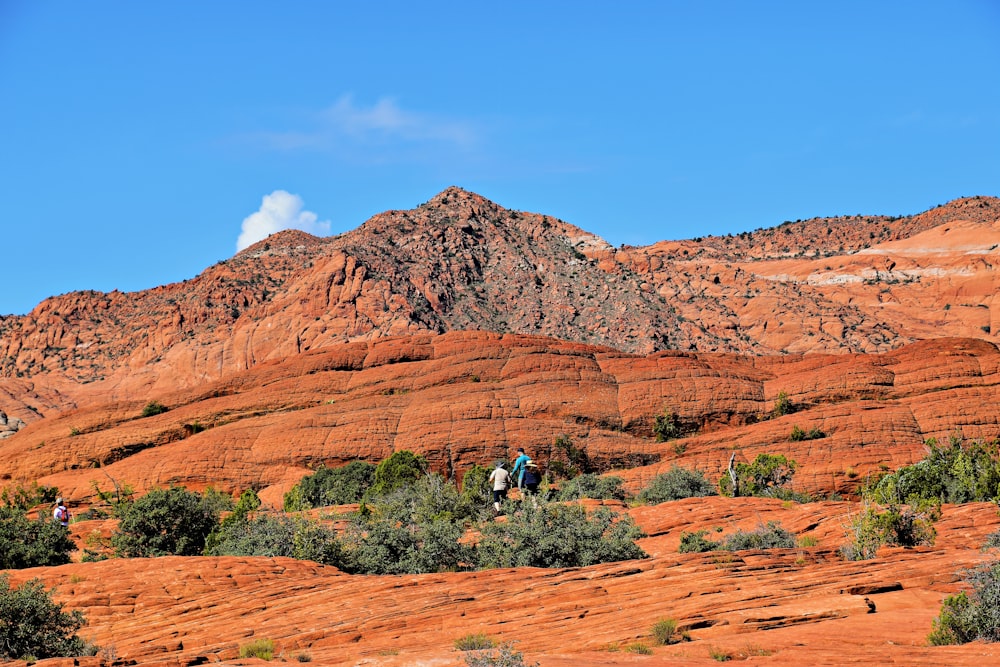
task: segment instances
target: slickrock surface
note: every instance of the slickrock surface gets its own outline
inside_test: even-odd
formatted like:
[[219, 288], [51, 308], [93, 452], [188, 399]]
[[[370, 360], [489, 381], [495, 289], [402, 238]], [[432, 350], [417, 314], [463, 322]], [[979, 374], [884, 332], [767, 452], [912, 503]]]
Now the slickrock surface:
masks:
[[[733, 452], [747, 462], [760, 453], [784, 454], [798, 462], [793, 488], [822, 497], [854, 494], [867, 476], [920, 460], [926, 438], [994, 439], [1000, 435], [995, 267], [1000, 246], [1000, 199], [975, 196], [907, 217], [862, 216], [797, 221], [732, 237], [708, 237], [621, 248], [550, 216], [512, 211], [456, 187], [411, 210], [380, 213], [352, 232], [324, 239], [283, 231], [184, 282], [130, 294], [77, 292], [45, 300], [25, 317], [0, 317], [0, 486], [37, 482], [57, 486], [76, 512], [119, 483], [141, 491], [173, 484], [238, 493], [252, 486], [269, 506], [280, 507], [284, 493], [318, 466], [382, 459], [401, 448], [424, 454], [435, 471], [459, 480], [472, 464], [488, 465], [523, 445], [545, 468], [568, 457], [555, 441], [565, 435], [596, 470], [615, 470], [633, 493], [674, 464], [699, 468], [714, 482]], [[254, 638], [274, 639], [285, 660], [337, 665], [461, 665], [453, 640], [480, 631], [511, 642], [544, 666], [715, 664], [713, 650], [753, 664], [988, 665], [999, 661], [996, 645], [928, 648], [924, 641], [943, 598], [957, 589], [960, 570], [992, 557], [978, 548], [1000, 522], [995, 505], [946, 506], [934, 547], [883, 550], [873, 562], [847, 563], [837, 555], [856, 502], [820, 502], [801, 505], [762, 500], [708, 498], [626, 509], [649, 534], [641, 541], [651, 559], [572, 570], [508, 570], [395, 577], [351, 576], [312, 563], [266, 558], [175, 558], [105, 561], [10, 572], [14, 584], [37, 576], [90, 620], [83, 634], [105, 648], [96, 658], [41, 661], [44, 666], [264, 664], [238, 658], [239, 646]], [[819, 543], [815, 547], [730, 554], [677, 554], [681, 532], [704, 529], [721, 536], [773, 520]], [[645, 656], [624, 651], [662, 617], [676, 618], [692, 639]], [[654, 420], [672, 414], [682, 437], [657, 443]], [[72, 524], [76, 541], [113, 529], [107, 521]], [[784, 393], [793, 411], [776, 417], [774, 403]], [[142, 418], [150, 400], [169, 410]], [[794, 428], [817, 437], [792, 441]]]
[[[995, 506], [986, 503], [945, 507], [935, 547], [883, 550], [875, 561], [844, 562], [836, 554], [852, 506], [845, 502], [798, 505], [763, 499], [715, 498], [684, 500], [628, 510], [651, 536], [640, 542], [652, 558], [576, 569], [525, 569], [401, 576], [358, 576], [299, 560], [263, 558], [169, 558], [102, 561], [11, 572], [15, 584], [35, 576], [58, 589], [57, 599], [89, 618], [83, 635], [103, 647], [103, 657], [116, 656], [122, 665], [260, 664], [238, 658], [239, 647], [254, 639], [271, 639], [287, 662], [308, 658], [321, 665], [463, 665], [453, 640], [476, 632], [516, 643], [530, 664], [537, 660], [543, 667], [617, 665], [715, 665], [709, 651], [747, 656], [750, 664], [825, 665], [862, 664], [941, 665], [985, 665], [1000, 660], [1000, 645], [972, 644], [960, 647], [927, 647], [925, 640], [943, 598], [957, 590], [960, 571], [989, 557], [978, 549], [988, 533], [1000, 526]], [[677, 554], [680, 531], [720, 526], [724, 535], [739, 528], [749, 530], [766, 521], [777, 521], [799, 535], [815, 537], [818, 546], [783, 550]], [[633, 655], [623, 648], [640, 641], [652, 647], [651, 627], [660, 618], [674, 618], [692, 640], [654, 649], [653, 656]], [[41, 666], [70, 665], [70, 660], [45, 660]], [[80, 665], [99, 665], [100, 657], [79, 659]]]
[[[925, 455], [924, 439], [933, 437], [945, 442], [957, 432], [970, 439], [997, 437], [1000, 353], [994, 344], [974, 339], [941, 339], [913, 344], [881, 355], [791, 355], [763, 357], [693, 353], [658, 353], [639, 357], [597, 347], [540, 338], [469, 332], [345, 344], [272, 361], [199, 388], [146, 396], [142, 400], [81, 408], [30, 425], [0, 442], [0, 483], [35, 481], [56, 486], [75, 504], [94, 498], [93, 482], [108, 490], [114, 480], [143, 490], [175, 483], [199, 489], [209, 484], [234, 495], [253, 486], [266, 502], [280, 507], [283, 493], [318, 465], [337, 466], [358, 458], [377, 462], [400, 448], [424, 454], [435, 471], [458, 480], [472, 464], [488, 465], [523, 446], [545, 466], [566, 456], [553, 443], [563, 433], [588, 456], [595, 469], [628, 468], [620, 473], [634, 490], [676, 463], [697, 467], [716, 480], [735, 449], [740, 460], [751, 460], [759, 453], [783, 453], [799, 462], [795, 488], [812, 493], [851, 493], [868, 473], [912, 463]], [[652, 430], [656, 415], [675, 412], [686, 437], [657, 443]], [[792, 402], [794, 413], [772, 419], [773, 401], [783, 390]], [[141, 419], [143, 404], [156, 398], [170, 410]], [[791, 441], [795, 427], [822, 432], [819, 439]]]
[[135, 293], [77, 292], [47, 299], [26, 316], [0, 317], [0, 410], [28, 422], [63, 409], [200, 386], [269, 360], [349, 342], [426, 333], [472, 330], [547, 336], [642, 354], [668, 349], [766, 354], [793, 352], [885, 352], [928, 337], [973, 337], [995, 342], [1000, 320], [993, 307], [1000, 232], [1000, 200], [986, 196], [960, 199], [919, 215], [896, 218], [873, 216], [799, 221], [732, 237], [711, 237], [615, 249], [596, 236], [549, 216], [510, 210], [459, 188], [449, 188], [415, 210], [382, 212], [351, 232], [321, 240], [299, 231], [280, 232], [184, 282]]

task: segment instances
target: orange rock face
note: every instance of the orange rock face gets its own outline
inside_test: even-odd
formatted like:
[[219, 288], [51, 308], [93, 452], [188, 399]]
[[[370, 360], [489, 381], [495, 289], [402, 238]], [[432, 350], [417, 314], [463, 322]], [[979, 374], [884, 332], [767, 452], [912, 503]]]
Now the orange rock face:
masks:
[[[982, 666], [1000, 660], [1000, 645], [973, 644], [960, 647], [927, 647], [925, 640], [943, 597], [958, 590], [958, 572], [985, 559], [979, 548], [987, 534], [1000, 526], [995, 507], [983, 503], [945, 508], [935, 547], [886, 550], [874, 561], [845, 562], [836, 555], [852, 505], [844, 502], [787, 506], [776, 500], [706, 498], [628, 510], [650, 535], [640, 542], [651, 558], [563, 570], [524, 569], [400, 576], [354, 576], [308, 562], [268, 558], [164, 558], [103, 561], [11, 572], [13, 584], [37, 577], [58, 591], [55, 599], [85, 613], [89, 622], [82, 634], [125, 665], [260, 664], [238, 658], [240, 647], [256, 639], [271, 639], [284, 661], [308, 660], [321, 665], [464, 665], [454, 640], [479, 632], [510, 643], [541, 667], [628, 665], [712, 665], [723, 654], [757, 664], [824, 665], [881, 664]], [[793, 532], [816, 539], [817, 546], [778, 550], [677, 554], [681, 531], [697, 529], [749, 530], [766, 521], [778, 521]], [[661, 618], [673, 618], [690, 639], [670, 646], [655, 646], [651, 627]], [[634, 655], [626, 649], [637, 642], [652, 648], [651, 656]], [[79, 659], [80, 665], [101, 665], [100, 657]], [[40, 665], [72, 664], [72, 660], [47, 660]]]
[[[353, 232], [326, 239], [283, 231], [188, 281], [133, 294], [81, 292], [48, 299], [27, 316], [0, 318], [0, 486], [37, 482], [57, 486], [75, 510], [118, 483], [142, 490], [174, 484], [237, 493], [252, 486], [271, 507], [281, 507], [283, 494], [312, 469], [360, 459], [377, 461], [402, 448], [424, 454], [434, 470], [457, 480], [474, 464], [486, 465], [522, 446], [546, 468], [568, 456], [556, 440], [565, 435], [594, 471], [615, 471], [633, 493], [674, 464], [698, 468], [715, 481], [733, 452], [748, 462], [760, 453], [784, 454], [799, 463], [792, 487], [817, 496], [852, 495], [867, 476], [922, 459], [927, 438], [993, 439], [1000, 435], [993, 265], [1000, 242], [1000, 199], [963, 199], [914, 217], [815, 219], [732, 237], [712, 237], [621, 249], [549, 216], [512, 211], [453, 187], [415, 210], [380, 213]], [[571, 570], [515, 570], [394, 577], [351, 576], [311, 563], [265, 558], [181, 558], [83, 563], [10, 573], [14, 584], [36, 575], [89, 619], [83, 634], [106, 649], [79, 664], [241, 664], [239, 646], [255, 638], [272, 638], [286, 659], [338, 665], [461, 665], [453, 640], [480, 631], [511, 642], [542, 665], [713, 664], [712, 652], [757, 663], [987, 665], [999, 655], [992, 646], [929, 648], [924, 641], [944, 596], [957, 590], [960, 571], [991, 556], [978, 548], [1000, 522], [994, 505], [946, 506], [934, 547], [886, 550], [874, 561], [848, 564], [837, 556], [856, 502], [793, 504], [765, 500], [708, 498], [626, 509], [650, 535], [641, 541], [650, 559]], [[682, 531], [750, 529], [771, 519], [819, 543], [815, 547], [731, 554], [677, 554]], [[663, 617], [675, 618], [692, 639], [642, 656], [625, 651]], [[660, 443], [653, 434], [656, 417], [670, 414], [681, 437]], [[112, 529], [106, 522], [73, 524], [76, 540]], [[161, 402], [168, 411], [143, 418], [148, 402]], [[793, 409], [775, 417], [775, 400], [784, 395]], [[793, 441], [794, 428], [820, 435]]]

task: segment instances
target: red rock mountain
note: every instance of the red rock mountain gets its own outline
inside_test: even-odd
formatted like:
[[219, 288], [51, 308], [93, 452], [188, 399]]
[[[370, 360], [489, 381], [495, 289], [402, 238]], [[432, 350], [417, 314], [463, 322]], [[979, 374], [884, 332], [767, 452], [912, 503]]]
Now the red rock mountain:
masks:
[[[313, 468], [361, 458], [376, 461], [404, 447], [425, 455], [436, 470], [452, 477], [524, 446], [544, 464], [564, 456], [555, 439], [566, 435], [597, 470], [617, 469], [633, 492], [671, 465], [697, 466], [714, 479], [734, 450], [745, 461], [765, 451], [797, 460], [796, 488], [813, 494], [851, 494], [866, 475], [917, 461], [928, 437], [996, 438], [1000, 433], [1000, 361], [992, 303], [1000, 234], [1000, 199], [964, 198], [915, 216], [812, 219], [728, 237], [710, 237], [617, 248], [556, 218], [510, 210], [454, 187], [415, 209], [380, 213], [352, 232], [322, 240], [297, 231], [280, 232], [189, 280], [133, 294], [80, 292], [47, 299], [26, 316], [0, 318], [0, 485], [35, 482], [56, 485], [76, 508], [94, 500], [94, 485], [214, 487], [233, 494], [253, 486], [270, 506]], [[34, 575], [59, 588], [59, 599], [87, 614], [92, 639], [109, 650], [85, 664], [240, 664], [237, 647], [252, 637], [274, 638], [287, 659], [308, 655], [319, 664], [461, 665], [453, 640], [478, 631], [522, 643], [519, 648], [543, 665], [714, 664], [713, 649], [756, 662], [839, 666], [845, 662], [980, 665], [1000, 656], [991, 646], [928, 648], [923, 643], [943, 596], [958, 589], [958, 571], [987, 557], [978, 548], [1000, 521], [988, 503], [945, 508], [935, 547], [887, 550], [874, 561], [847, 564], [836, 556], [856, 502], [785, 504], [772, 500], [715, 498], [626, 509], [646, 531], [649, 560], [554, 572], [529, 570], [391, 577], [350, 577], [330, 568], [282, 559], [168, 559], [84, 563], [12, 573], [15, 584]], [[771, 519], [819, 542], [816, 547], [717, 556], [676, 553], [683, 530], [750, 528]], [[608, 650], [645, 637], [660, 617], [675, 617], [694, 639], [644, 656]], [[658, 443], [653, 433], [655, 418], [673, 413], [682, 438]], [[106, 525], [81, 521], [72, 528], [78, 541]], [[793, 411], [775, 418], [773, 403], [783, 392]], [[143, 418], [143, 406], [154, 399], [170, 410]], [[817, 439], [792, 440], [794, 428], [821, 432]], [[870, 616], [865, 595], [879, 606]]]

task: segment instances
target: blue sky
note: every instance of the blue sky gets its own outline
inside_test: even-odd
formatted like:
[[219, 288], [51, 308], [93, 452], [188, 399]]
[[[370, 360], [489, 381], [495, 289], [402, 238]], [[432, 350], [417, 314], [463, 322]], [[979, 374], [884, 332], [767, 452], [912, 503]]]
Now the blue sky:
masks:
[[133, 291], [186, 279], [236, 252], [238, 241], [288, 225], [323, 234], [346, 232], [382, 210], [415, 207], [451, 184], [473, 190], [507, 207], [553, 215], [600, 235], [615, 245], [745, 231], [818, 215], [915, 213], [963, 195], [1000, 195], [1000, 4], [994, 0], [908, 1], [762, 2], [426, 2], [148, 2], [0, 0], [0, 186], [3, 258], [0, 262], [0, 314], [24, 314], [48, 296], [84, 289]]

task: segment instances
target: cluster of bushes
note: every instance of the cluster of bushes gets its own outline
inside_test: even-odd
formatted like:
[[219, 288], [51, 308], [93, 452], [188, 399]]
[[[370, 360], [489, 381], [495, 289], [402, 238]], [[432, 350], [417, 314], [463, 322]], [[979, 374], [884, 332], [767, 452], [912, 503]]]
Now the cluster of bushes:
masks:
[[983, 565], [965, 573], [964, 581], [972, 588], [969, 592], [962, 591], [945, 599], [939, 615], [933, 622], [933, 628], [928, 638], [930, 644], [937, 645], [960, 644], [978, 640], [993, 642], [1000, 641], [1000, 560]]
[[727, 551], [735, 551], [752, 549], [759, 550], [777, 548], [794, 548], [796, 544], [796, 536], [785, 529], [777, 522], [770, 522], [750, 532], [739, 530], [721, 541], [710, 540], [705, 537], [710, 531], [702, 530], [691, 532], [681, 532], [679, 553], [697, 553], [722, 550]]
[[957, 503], [1000, 500], [1000, 460], [997, 441], [986, 443], [977, 440], [966, 445], [960, 436], [953, 436], [947, 445], [939, 445], [935, 439], [929, 439], [925, 443], [929, 450], [927, 456], [919, 462], [883, 476], [868, 485], [866, 492], [873, 502], [884, 504], [912, 504], [922, 501], [934, 501], [942, 503]]
[[0, 659], [33, 661], [46, 658], [95, 655], [98, 648], [80, 638], [76, 633], [86, 622], [81, 612], [64, 612], [62, 605], [55, 603], [52, 598], [52, 591], [46, 590], [40, 580], [31, 580], [18, 587], [11, 587], [7, 574], [0, 574]]
[[934, 439], [927, 440], [928, 453], [921, 461], [875, 479], [868, 483], [862, 491], [864, 508], [850, 523], [851, 541], [840, 550], [848, 560], [871, 559], [882, 545], [907, 547], [933, 544], [937, 533], [933, 525], [940, 517], [941, 504], [1000, 500], [1000, 459], [997, 442], [986, 443], [977, 441], [966, 444], [961, 437], [955, 436], [943, 447]]

